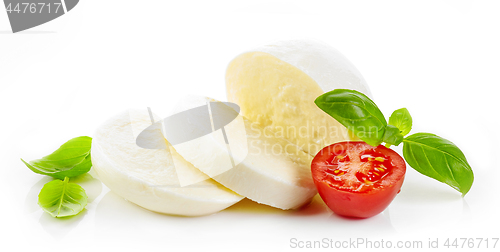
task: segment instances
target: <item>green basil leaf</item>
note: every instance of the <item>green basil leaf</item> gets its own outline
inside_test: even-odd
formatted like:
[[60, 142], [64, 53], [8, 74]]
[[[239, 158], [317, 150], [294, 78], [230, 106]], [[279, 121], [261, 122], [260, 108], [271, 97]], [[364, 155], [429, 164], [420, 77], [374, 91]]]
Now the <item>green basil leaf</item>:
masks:
[[92, 138], [85, 136], [73, 138], [61, 146], [61, 147], [51, 154], [40, 159], [34, 160], [28, 163], [21, 159], [26, 165], [30, 169], [34, 172], [40, 174], [51, 176], [55, 178], [62, 179], [66, 177], [74, 177], [88, 172], [92, 166], [90, 152]]
[[365, 95], [355, 90], [340, 89], [336, 89], [320, 96], [315, 100], [315, 104], [321, 109], [331, 116], [362, 140], [373, 146], [378, 146], [382, 141], [387, 123], [381, 111], [373, 101]]
[[445, 139], [430, 133], [418, 133], [409, 136], [403, 140], [404, 144], [403, 149], [403, 154], [406, 161], [409, 165], [422, 174], [430, 177], [447, 184], [462, 193], [463, 197], [469, 191], [472, 185], [474, 178], [473, 172], [464, 155], [460, 149], [453, 143]]
[[412, 118], [409, 112], [406, 108], [400, 108], [402, 109], [395, 110], [392, 114], [389, 119], [389, 124], [394, 126], [400, 129], [400, 133], [404, 136], [405, 136], [411, 131], [412, 125]]
[[404, 137], [400, 132], [400, 130], [396, 127], [392, 125], [387, 125], [385, 131], [385, 133], [383, 137], [383, 142], [387, 143], [391, 145], [395, 145], [397, 146], [402, 142]]
[[55, 217], [66, 217], [75, 215], [81, 212], [87, 204], [88, 198], [83, 188], [77, 184], [73, 183], [69, 183], [69, 179], [67, 176], [64, 181], [57, 179], [45, 184], [39, 194], [38, 199], [38, 203], [41, 208], [52, 216]]

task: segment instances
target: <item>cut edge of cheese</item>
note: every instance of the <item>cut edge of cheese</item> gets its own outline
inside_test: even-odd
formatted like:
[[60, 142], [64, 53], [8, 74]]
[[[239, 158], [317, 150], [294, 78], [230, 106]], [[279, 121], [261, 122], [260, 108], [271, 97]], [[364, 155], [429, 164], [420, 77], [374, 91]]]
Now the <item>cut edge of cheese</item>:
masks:
[[295, 40], [274, 43], [239, 55], [229, 63], [226, 73], [226, 86], [228, 101], [239, 105], [244, 116], [257, 123], [262, 127], [270, 130], [299, 146], [303, 150], [313, 156], [322, 148], [337, 142], [355, 139], [351, 133], [343, 126], [316, 106], [313, 101], [320, 95], [336, 88], [354, 89], [370, 96], [370, 92], [365, 81], [357, 69], [341, 54], [335, 49], [323, 43], [309, 40]]

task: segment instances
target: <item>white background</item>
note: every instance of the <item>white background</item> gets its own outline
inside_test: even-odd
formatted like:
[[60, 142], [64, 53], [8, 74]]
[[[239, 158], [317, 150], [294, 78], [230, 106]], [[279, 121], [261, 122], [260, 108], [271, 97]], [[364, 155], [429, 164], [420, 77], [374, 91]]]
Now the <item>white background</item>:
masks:
[[[6, 12], [0, 10], [0, 110], [1, 114], [0, 181], [0, 247], [14, 249], [29, 248], [41, 251], [75, 249], [85, 251], [112, 249], [116, 251], [177, 251], [181, 249], [240, 251], [260, 249], [270, 251], [292, 250], [290, 239], [307, 240], [333, 239], [337, 241], [366, 238], [376, 241], [423, 241], [424, 249], [428, 247], [428, 241], [438, 239], [441, 249], [447, 238], [490, 238], [488, 251], [493, 251], [491, 238], [500, 237], [500, 201], [498, 184], [499, 126], [498, 87], [500, 83], [500, 6], [497, 1], [269, 1], [153, 1], [83, 0], [67, 14], [51, 22], [18, 34], [11, 34]], [[195, 218], [174, 217], [150, 212], [123, 200], [90, 175], [81, 179], [91, 200], [83, 214], [64, 220], [51, 218], [36, 205], [38, 191], [50, 179], [33, 173], [20, 162], [20, 157], [30, 160], [47, 155], [70, 138], [90, 134], [107, 118], [128, 108], [150, 106], [158, 115], [166, 115], [179, 98], [191, 93], [225, 100], [224, 74], [228, 62], [241, 52], [267, 42], [290, 38], [312, 38], [331, 44], [353, 62], [367, 80], [375, 100], [386, 116], [399, 107], [409, 108], [414, 120], [413, 132], [432, 132], [451, 140], [463, 150], [476, 175], [472, 190], [463, 198], [451, 188], [408, 169], [402, 191], [383, 214], [364, 220], [345, 219], [332, 214], [318, 196], [309, 206], [297, 211], [281, 211], [245, 200], [226, 210], [210, 216]]]

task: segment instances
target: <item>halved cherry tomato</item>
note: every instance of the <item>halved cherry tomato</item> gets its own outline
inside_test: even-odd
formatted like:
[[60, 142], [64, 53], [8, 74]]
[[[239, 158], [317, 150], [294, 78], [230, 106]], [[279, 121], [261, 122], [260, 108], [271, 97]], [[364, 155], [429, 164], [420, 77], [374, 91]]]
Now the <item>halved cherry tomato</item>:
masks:
[[374, 147], [360, 141], [354, 142], [340, 142], [323, 148], [314, 158], [311, 165], [313, 179], [320, 195], [329, 208], [337, 214], [350, 217], [365, 218], [373, 216], [383, 211], [392, 201], [399, 192], [403, 182], [406, 169], [406, 165], [404, 160], [399, 154], [392, 150], [381, 145]]

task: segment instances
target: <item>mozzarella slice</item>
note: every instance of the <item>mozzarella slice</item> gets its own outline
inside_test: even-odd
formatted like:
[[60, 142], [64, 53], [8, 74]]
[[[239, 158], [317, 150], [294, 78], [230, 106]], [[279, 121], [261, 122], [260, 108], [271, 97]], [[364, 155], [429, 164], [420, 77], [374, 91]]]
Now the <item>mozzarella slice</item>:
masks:
[[285, 138], [301, 147], [307, 153], [314, 155], [325, 146], [341, 141], [350, 139], [348, 132], [341, 124], [318, 108], [313, 102], [319, 95], [337, 88], [353, 89], [370, 96], [370, 92], [365, 81], [357, 69], [341, 54], [335, 49], [320, 42], [303, 40], [294, 40], [279, 42], [258, 48], [242, 54], [233, 59], [228, 66], [226, 73], [226, 84], [228, 101], [239, 105], [244, 116], [257, 123], [262, 127], [283, 135]]
[[[176, 151], [197, 168], [218, 182], [239, 194], [257, 202], [282, 209], [290, 209], [297, 208], [309, 202], [317, 192], [311, 177], [310, 164], [312, 157], [304, 152], [294, 144], [276, 136], [273, 132], [263, 129], [240, 115], [236, 114], [234, 120], [222, 128], [193, 140], [173, 145]], [[231, 115], [236, 113], [232, 108], [220, 102], [216, 103], [218, 109], [215, 115], [214, 104], [215, 100], [208, 98], [196, 98], [192, 97], [184, 100], [174, 111], [178, 113], [208, 104], [212, 104], [212, 118]], [[193, 134], [200, 135], [196, 130], [203, 131], [205, 126], [195, 118], [185, 127], [191, 130]]]
[[[176, 215], [193, 216], [205, 215], [217, 212], [226, 208], [241, 200], [243, 197], [229, 190], [202, 173], [185, 160], [176, 151], [171, 151], [161, 132], [161, 123], [156, 123], [157, 127], [149, 127], [153, 124], [148, 112], [145, 108], [144, 110], [131, 110], [120, 114], [110, 119], [98, 128], [93, 137], [91, 152], [93, 167], [102, 182], [114, 192], [126, 199], [144, 208], [157, 212]], [[143, 137], [148, 140], [153, 149], [146, 149], [139, 147], [136, 143], [136, 138], [142, 132]], [[178, 174], [191, 181], [202, 181], [188, 186], [182, 186], [179, 181]], [[156, 117], [154, 121], [159, 121]]]

